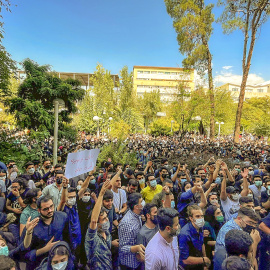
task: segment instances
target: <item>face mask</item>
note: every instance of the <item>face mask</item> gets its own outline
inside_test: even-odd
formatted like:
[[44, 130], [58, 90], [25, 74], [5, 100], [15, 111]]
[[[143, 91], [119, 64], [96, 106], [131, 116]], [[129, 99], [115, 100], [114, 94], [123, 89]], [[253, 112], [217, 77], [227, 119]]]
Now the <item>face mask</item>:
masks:
[[62, 178], [56, 178], [56, 182], [58, 185], [62, 184]]
[[83, 196], [82, 199], [83, 202], [89, 202], [90, 198], [90, 196]]
[[96, 179], [94, 179], [90, 180], [91, 185], [92, 184], [95, 184], [96, 183]]
[[255, 185], [259, 187], [262, 186], [262, 181], [260, 179], [259, 181], [255, 181]]
[[216, 205], [218, 202], [218, 200], [212, 200], [209, 202], [213, 205]]
[[165, 178], [163, 179], [167, 178], [168, 174], [162, 174], [162, 178]]
[[12, 181], [17, 178], [17, 174], [18, 176], [17, 172], [12, 172], [10, 176], [10, 180]]
[[106, 222], [102, 224], [101, 224], [103, 232], [104, 231], [108, 231], [110, 227], [110, 222], [108, 221]]
[[191, 189], [189, 188], [185, 190], [187, 191], [185, 192], [187, 192]]
[[253, 194], [249, 193], [247, 196], [253, 198]]
[[30, 174], [34, 174], [35, 170], [36, 169], [32, 168], [28, 170], [29, 175]]
[[157, 183], [157, 181], [156, 180], [152, 180], [151, 182], [150, 180], [150, 186], [152, 187], [156, 187]]
[[144, 178], [139, 180], [139, 184], [144, 184], [145, 183], [145, 179]]
[[78, 192], [81, 188], [81, 185], [78, 185], [77, 188]]
[[109, 171], [107, 172], [113, 172], [113, 168], [111, 168], [107, 170]]
[[46, 169], [49, 169], [50, 167], [50, 165], [45, 166]]
[[221, 184], [221, 178], [219, 177], [217, 177], [215, 181], [215, 183], [220, 184]]
[[0, 247], [0, 255], [8, 256], [9, 255], [9, 251], [8, 246], [3, 246], [5, 247]]
[[224, 222], [224, 216], [218, 216], [217, 215], [216, 220], [221, 223]]
[[249, 175], [253, 176], [254, 175], [254, 171], [249, 171]]
[[183, 185], [187, 180], [188, 179], [181, 179], [181, 185]]
[[255, 229], [256, 228], [252, 226], [248, 224], [247, 224], [243, 221], [244, 222], [246, 226], [241, 228], [244, 230], [242, 231], [244, 231], [250, 234], [251, 232], [251, 231]]
[[75, 205], [76, 201], [76, 198], [70, 198], [72, 199], [68, 199], [67, 203], [72, 206]]
[[239, 199], [239, 194], [235, 194], [231, 195], [233, 200], [236, 201]]
[[145, 203], [144, 199], [141, 203], [141, 204], [143, 207], [144, 209]]
[[171, 208], [175, 208], [175, 201], [171, 201]]
[[153, 224], [157, 225], [158, 223], [157, 215], [155, 215], [153, 219], [150, 220], [153, 222]]
[[53, 270], [65, 270], [67, 266], [68, 262], [69, 261], [63, 261], [65, 262], [61, 262], [57, 264], [53, 265], [52, 266]]
[[205, 223], [204, 218], [199, 218], [201, 219], [196, 219], [194, 223], [195, 223], [195, 224], [198, 228], [202, 228], [203, 227]]
[[99, 175], [97, 176], [102, 177], [103, 175], [103, 173], [99, 173]]
[[270, 186], [267, 186], [267, 189], [270, 190]]
[[172, 228], [172, 230], [170, 234], [171, 237], [178, 236], [180, 233], [180, 225], [177, 230], [176, 230]]
[[6, 179], [5, 175], [4, 177], [0, 177], [0, 180], [5, 181]]

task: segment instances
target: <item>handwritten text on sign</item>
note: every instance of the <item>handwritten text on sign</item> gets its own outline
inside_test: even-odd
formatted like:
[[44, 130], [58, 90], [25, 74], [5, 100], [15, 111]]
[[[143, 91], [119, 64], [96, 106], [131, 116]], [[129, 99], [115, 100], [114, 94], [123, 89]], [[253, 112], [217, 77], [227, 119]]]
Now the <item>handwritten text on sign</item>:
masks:
[[74, 153], [72, 153], [68, 154], [65, 175], [67, 178], [71, 178], [77, 176], [81, 174], [86, 173], [92, 170], [96, 164], [97, 159], [100, 151], [99, 149], [95, 149], [91, 150], [86, 150]]

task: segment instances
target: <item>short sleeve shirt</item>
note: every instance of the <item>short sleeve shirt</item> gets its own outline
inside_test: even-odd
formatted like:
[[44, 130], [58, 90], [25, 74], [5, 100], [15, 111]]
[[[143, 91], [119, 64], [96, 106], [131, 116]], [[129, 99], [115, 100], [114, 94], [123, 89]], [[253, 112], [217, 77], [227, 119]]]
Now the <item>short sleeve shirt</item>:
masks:
[[25, 225], [29, 217], [31, 217], [31, 220], [35, 219], [35, 218], [40, 216], [40, 215], [37, 209], [33, 209], [29, 204], [22, 212], [20, 218], [20, 224], [24, 224]]
[[126, 193], [125, 190], [121, 189], [120, 190], [119, 188], [117, 193], [112, 190], [113, 194], [113, 203], [116, 209], [121, 210], [123, 207], [123, 203], [124, 205], [127, 201]]
[[225, 216], [225, 220], [228, 221], [232, 219], [237, 217], [238, 211], [240, 208], [239, 200], [235, 202], [231, 200], [227, 197], [225, 201], [221, 200], [221, 205], [223, 209]]

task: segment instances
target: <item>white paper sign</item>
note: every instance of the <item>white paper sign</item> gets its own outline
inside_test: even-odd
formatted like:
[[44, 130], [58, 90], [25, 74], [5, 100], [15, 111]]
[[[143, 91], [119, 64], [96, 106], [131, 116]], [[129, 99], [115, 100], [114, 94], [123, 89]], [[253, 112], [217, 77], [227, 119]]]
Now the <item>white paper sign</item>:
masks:
[[65, 175], [67, 178], [71, 178], [90, 171], [95, 167], [96, 163], [100, 150], [98, 149], [93, 149], [91, 150], [86, 150], [74, 153], [72, 153], [68, 154], [67, 162], [66, 166]]

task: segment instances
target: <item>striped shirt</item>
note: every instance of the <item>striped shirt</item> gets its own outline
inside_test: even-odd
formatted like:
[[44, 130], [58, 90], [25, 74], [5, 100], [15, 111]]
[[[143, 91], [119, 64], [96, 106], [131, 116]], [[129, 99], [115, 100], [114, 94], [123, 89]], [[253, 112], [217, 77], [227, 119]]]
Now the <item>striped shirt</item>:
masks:
[[142, 224], [141, 217], [133, 212], [134, 211], [129, 210], [121, 221], [119, 225], [119, 231], [118, 229], [119, 238], [119, 253], [120, 263], [125, 266], [132, 268], [137, 268], [140, 264], [140, 263], [136, 258], [136, 254], [131, 252], [131, 246], [133, 246], [137, 244], [137, 236], [142, 226]]
[[151, 239], [146, 248], [145, 253], [145, 270], [166, 270], [164, 269], [176, 270], [178, 269], [179, 253], [177, 238], [178, 237], [174, 237], [172, 243], [168, 243], [161, 235], [158, 231], [152, 239]]

